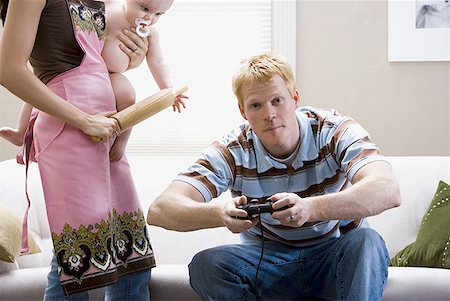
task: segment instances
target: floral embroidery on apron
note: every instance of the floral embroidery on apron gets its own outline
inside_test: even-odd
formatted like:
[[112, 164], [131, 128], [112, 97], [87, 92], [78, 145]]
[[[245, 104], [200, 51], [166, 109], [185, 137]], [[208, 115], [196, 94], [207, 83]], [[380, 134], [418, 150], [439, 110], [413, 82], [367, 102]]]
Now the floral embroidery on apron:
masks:
[[73, 24], [74, 23], [76, 30], [87, 32], [96, 31], [98, 36], [100, 40], [105, 40], [107, 32], [106, 29], [106, 19], [104, 7], [102, 6], [96, 9], [90, 8], [77, 1], [70, 1], [69, 9], [71, 16]]
[[145, 255], [149, 250], [150, 244], [147, 237], [146, 227], [141, 227], [145, 221], [144, 216], [140, 210], [132, 213], [117, 214], [115, 209], [106, 222], [102, 221], [94, 225], [83, 226], [82, 224], [79, 229], [74, 229], [66, 223], [63, 231], [59, 236], [52, 232], [52, 236], [56, 253], [63, 272], [67, 275], [73, 276], [79, 284], [82, 282], [84, 274], [89, 270], [91, 263], [98, 269], [97, 273], [101, 273], [109, 269], [112, 263], [116, 263], [116, 257], [122, 261], [126, 267], [130, 256], [133, 250], [141, 255]]

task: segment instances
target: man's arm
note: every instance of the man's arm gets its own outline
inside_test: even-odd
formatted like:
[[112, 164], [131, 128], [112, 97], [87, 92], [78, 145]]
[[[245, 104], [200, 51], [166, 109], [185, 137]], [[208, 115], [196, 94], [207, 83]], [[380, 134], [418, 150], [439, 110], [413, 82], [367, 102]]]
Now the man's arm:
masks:
[[353, 179], [353, 185], [349, 188], [343, 191], [325, 196], [321, 196], [313, 199], [313, 207], [311, 219], [315, 221], [333, 219], [357, 219], [375, 215], [394, 207], [400, 206], [401, 202], [401, 198], [398, 184], [390, 165], [384, 161], [375, 161], [364, 166], [358, 170]]
[[[294, 227], [298, 227], [307, 222], [330, 220], [349, 219], [358, 219], [370, 216], [376, 215], [388, 209], [395, 207], [400, 206], [401, 202], [399, 187], [390, 165], [384, 161], [374, 161], [364, 166], [358, 170], [353, 179], [353, 185], [349, 188], [340, 192], [306, 198], [301, 198], [296, 195], [284, 193], [277, 194], [272, 197], [272, 201], [280, 201], [273, 207], [276, 209], [288, 205], [293, 206], [286, 210], [274, 213], [273, 216], [280, 219], [284, 224]], [[289, 216], [295, 216], [294, 220], [289, 222]]]
[[173, 181], [159, 197], [155, 199], [148, 210], [147, 221], [149, 225], [159, 226], [170, 230], [183, 231], [188, 231], [225, 226], [235, 233], [240, 233], [252, 227], [255, 223], [249, 220], [234, 218], [237, 216], [245, 217], [246, 212], [236, 208], [237, 204], [241, 204], [246, 203], [246, 197], [237, 197], [225, 203], [217, 202], [204, 202], [203, 197], [199, 191], [191, 185], [181, 181]]

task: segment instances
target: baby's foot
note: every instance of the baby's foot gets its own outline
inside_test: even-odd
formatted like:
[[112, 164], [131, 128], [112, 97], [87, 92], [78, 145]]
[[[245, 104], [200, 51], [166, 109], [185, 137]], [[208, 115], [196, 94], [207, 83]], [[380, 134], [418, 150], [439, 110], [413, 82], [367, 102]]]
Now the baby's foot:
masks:
[[109, 155], [110, 161], [117, 161], [121, 159], [125, 151], [127, 143], [127, 137], [119, 135], [116, 139], [113, 145], [110, 150]]
[[14, 129], [9, 127], [4, 127], [0, 128], [0, 137], [1, 137], [7, 140], [11, 143], [17, 146], [22, 146], [23, 142], [24, 134], [19, 131], [18, 129]]

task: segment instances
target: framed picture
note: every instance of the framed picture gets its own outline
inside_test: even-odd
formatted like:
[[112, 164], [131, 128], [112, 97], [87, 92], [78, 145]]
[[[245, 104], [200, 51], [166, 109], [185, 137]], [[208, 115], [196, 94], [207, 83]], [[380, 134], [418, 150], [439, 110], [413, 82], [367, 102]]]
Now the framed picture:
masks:
[[388, 5], [388, 59], [390, 62], [401, 61], [450, 61], [450, 0], [432, 0], [428, 1], [414, 0], [389, 0]]

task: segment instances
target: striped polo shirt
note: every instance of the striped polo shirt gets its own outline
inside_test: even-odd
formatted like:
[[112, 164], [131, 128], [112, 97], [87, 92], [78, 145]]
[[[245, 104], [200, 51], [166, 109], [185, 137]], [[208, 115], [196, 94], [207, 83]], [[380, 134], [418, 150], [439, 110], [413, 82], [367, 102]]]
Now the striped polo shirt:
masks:
[[[356, 172], [365, 165], [371, 162], [384, 159], [375, 145], [369, 141], [369, 133], [350, 117], [342, 116], [334, 110], [326, 111], [308, 107], [299, 107], [296, 112], [300, 133], [300, 148], [290, 167], [278, 161], [268, 154], [261, 142], [252, 130], [248, 122], [244, 122], [240, 126], [206, 148], [196, 162], [189, 167], [187, 171], [178, 175], [175, 179], [188, 183], [200, 191], [205, 201], [209, 201], [229, 189], [233, 197], [243, 195], [249, 200], [256, 199], [262, 202], [276, 193], [285, 192], [294, 193], [303, 198], [337, 192], [349, 187]], [[299, 228], [286, 227], [266, 212], [261, 218], [265, 238], [296, 246], [303, 246], [317, 244], [333, 237], [337, 237], [349, 230], [362, 224], [362, 220], [335, 220], [307, 223]], [[259, 224], [242, 234], [243, 240], [253, 240], [261, 234]]]

